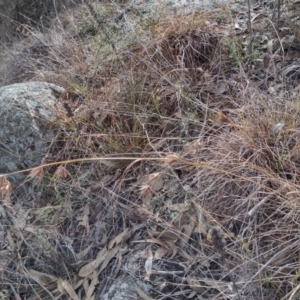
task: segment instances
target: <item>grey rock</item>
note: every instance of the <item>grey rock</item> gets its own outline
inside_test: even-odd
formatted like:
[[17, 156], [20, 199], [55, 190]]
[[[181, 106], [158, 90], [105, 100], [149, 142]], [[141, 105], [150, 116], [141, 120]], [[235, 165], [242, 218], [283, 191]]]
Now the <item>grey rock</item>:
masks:
[[[56, 122], [57, 118], [55, 113], [54, 106], [57, 101], [57, 97], [64, 89], [56, 85], [43, 82], [31, 82], [27, 83], [18, 83], [0, 88], [0, 173], [3, 174], [25, 169], [36, 166], [40, 164], [48, 148], [49, 144], [54, 137], [54, 132], [50, 122]], [[11, 176], [11, 179], [16, 182], [24, 178], [24, 173]]]
[[110, 299], [119, 300], [137, 300], [142, 298], [138, 295], [137, 288], [138, 288], [142, 291], [148, 296], [152, 287], [150, 283], [139, 278], [141, 270], [140, 262], [141, 252], [129, 252], [131, 253], [123, 257], [123, 265], [119, 273], [115, 279], [111, 278], [108, 280], [106, 288], [100, 287], [100, 290], [96, 294], [95, 300], [112, 300]]
[[162, 9], [162, 4], [166, 6], [167, 8], [175, 11], [179, 14], [186, 14], [190, 13], [194, 11], [198, 11], [202, 9], [207, 10], [218, 8], [223, 5], [233, 2], [235, 0], [148, 0], [150, 1], [137, 0], [137, 3], [141, 3], [140, 7], [144, 11], [152, 13], [153, 11], [158, 12]]

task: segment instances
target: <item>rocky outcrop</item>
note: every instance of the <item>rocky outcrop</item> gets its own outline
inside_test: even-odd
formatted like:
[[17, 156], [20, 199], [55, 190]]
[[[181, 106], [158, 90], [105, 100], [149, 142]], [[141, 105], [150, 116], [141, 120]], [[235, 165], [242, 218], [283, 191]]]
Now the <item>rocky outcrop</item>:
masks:
[[70, 7], [75, 4], [79, 0], [62, 0], [58, 1], [48, 0], [0, 0], [0, 38], [7, 42], [11, 40], [11, 35], [15, 33], [22, 32], [24, 33], [22, 29], [24, 29], [22, 25], [28, 25], [31, 27], [41, 26], [44, 28], [47, 24], [47, 18], [52, 19], [61, 8], [66, 7]]
[[[40, 164], [54, 135], [51, 124], [57, 120], [54, 107], [57, 102], [57, 96], [65, 90], [57, 85], [41, 82], [31, 82], [27, 83], [23, 83], [0, 87], [0, 173], [8, 173], [36, 166]], [[11, 176], [12, 181], [18, 181], [25, 176], [21, 174]]]
[[[107, 283], [102, 289], [101, 285], [96, 294], [95, 300], [132, 300], [145, 299], [150, 292], [153, 287], [148, 281], [139, 278], [139, 273], [141, 272], [141, 268], [140, 261], [143, 254], [139, 251], [136, 252], [132, 251], [130, 255], [123, 256], [123, 264], [119, 274], [117, 274], [116, 278], [107, 278]], [[141, 293], [146, 296], [142, 297]]]
[[13, 25], [13, 21], [16, 20], [17, 16], [17, 9], [18, 3], [21, 3], [25, 1], [23, 0], [0, 0], [0, 31], [1, 41], [3, 40], [7, 40], [10, 33], [12, 29], [11, 29]]

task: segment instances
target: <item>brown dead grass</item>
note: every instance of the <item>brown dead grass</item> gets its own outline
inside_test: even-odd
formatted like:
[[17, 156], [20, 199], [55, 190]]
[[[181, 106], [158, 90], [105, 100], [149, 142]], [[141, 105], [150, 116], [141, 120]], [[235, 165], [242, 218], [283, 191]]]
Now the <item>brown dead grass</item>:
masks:
[[[99, 32], [93, 32], [91, 36], [82, 37], [71, 14], [64, 20], [73, 30], [63, 30], [59, 22], [50, 29], [48, 35], [35, 33], [17, 51], [8, 81], [43, 79], [63, 85], [69, 92], [60, 99], [68, 104], [75, 116], [59, 126], [57, 136], [44, 163], [65, 162], [36, 168], [28, 175], [34, 179], [19, 186], [8, 199], [7, 192], [0, 207], [1, 221], [2, 247], [0, 259], [1, 289], [25, 299], [48, 298], [99, 299], [118, 276], [131, 276], [139, 287], [131, 291], [145, 300], [146, 294], [154, 299], [196, 299], [201, 296], [205, 299], [293, 299], [298, 289], [299, 265], [298, 225], [300, 221], [298, 193], [299, 181], [299, 105], [297, 93], [288, 95], [280, 91], [272, 96], [256, 86], [257, 78], [241, 71], [242, 65], [235, 67], [227, 47], [222, 42], [224, 35], [230, 33], [230, 24], [222, 26], [215, 23], [212, 14], [192, 14], [185, 16], [166, 16], [165, 20], [151, 25], [140, 25], [136, 42], [129, 45], [121, 39], [113, 42]], [[14, 70], [14, 66], [24, 70], [20, 78]], [[83, 6], [81, 10], [89, 14], [89, 7]], [[95, 41], [102, 41], [101, 46], [95, 48]], [[145, 292], [145, 281], [152, 286]], [[86, 163], [84, 159], [94, 159]], [[112, 29], [108, 24], [106, 30]]]

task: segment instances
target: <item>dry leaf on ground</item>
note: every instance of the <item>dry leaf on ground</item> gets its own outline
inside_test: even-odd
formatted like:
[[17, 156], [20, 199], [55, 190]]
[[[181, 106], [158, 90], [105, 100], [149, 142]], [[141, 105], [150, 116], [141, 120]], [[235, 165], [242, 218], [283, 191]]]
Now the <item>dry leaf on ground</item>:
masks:
[[167, 141], [167, 138], [163, 138], [165, 139], [160, 139], [158, 142], [154, 143], [152, 143], [152, 148], [155, 150], [159, 150], [157, 149], [162, 148]]
[[153, 237], [166, 240], [166, 241], [171, 240], [177, 241], [178, 240], [180, 236], [180, 232], [176, 232], [175, 230], [169, 230], [167, 229], [161, 232], [152, 230], [148, 230], [148, 234]]
[[11, 251], [15, 251], [16, 245], [12, 237], [10, 230], [7, 230], [7, 235], [6, 237], [8, 241], [9, 245]]
[[161, 247], [157, 249], [154, 256], [155, 259], [160, 259], [164, 256], [169, 252], [169, 250], [163, 247]]
[[139, 218], [139, 219], [143, 221], [149, 219], [153, 214], [147, 210], [141, 207], [139, 207], [134, 210], [134, 215]]
[[60, 165], [57, 169], [54, 174], [54, 176], [61, 178], [71, 177], [71, 175], [66, 168], [62, 165]]
[[144, 300], [154, 300], [154, 299], [146, 295], [140, 288], [136, 287], [136, 290], [139, 296]]
[[37, 270], [30, 269], [29, 272], [31, 278], [41, 285], [46, 287], [52, 282], [57, 282], [58, 280], [59, 279], [51, 275], [44, 273], [36, 271]]
[[92, 297], [95, 289], [95, 287], [98, 283], [99, 282], [97, 273], [98, 272], [94, 271], [91, 276], [92, 280], [89, 286], [88, 290], [86, 294], [86, 300], [91, 300]]
[[81, 221], [78, 224], [78, 226], [82, 226], [85, 227], [86, 230], [85, 235], [85, 236], [89, 236], [90, 234], [89, 218], [87, 215], [82, 216], [84, 217], [79, 217], [76, 219]]
[[201, 294], [207, 291], [207, 290], [206, 286], [202, 283], [201, 282], [197, 277], [193, 276], [187, 276], [188, 283], [190, 287], [191, 288], [196, 292], [200, 294]]
[[84, 279], [83, 286], [84, 289], [86, 295], [87, 294], [89, 287], [89, 283], [90, 279], [88, 276], [85, 281]]
[[1, 204], [0, 206], [0, 217], [4, 217], [5, 219], [6, 215], [5, 210], [3, 206]]
[[158, 244], [166, 248], [166, 249], [170, 249], [171, 250], [169, 246], [166, 242], [159, 239], [152, 238], [154, 239], [149, 239], [134, 241], [134, 243], [145, 243], [145, 242], [149, 243], [153, 243]]
[[178, 119], [182, 119], [183, 116], [182, 111], [181, 109], [179, 110], [178, 111], [174, 113], [174, 117]]
[[88, 247], [81, 251], [77, 254], [76, 253], [76, 257], [79, 261], [80, 260], [88, 253], [91, 248], [92, 248], [93, 244], [89, 245]]
[[189, 224], [184, 224], [181, 228], [181, 236], [182, 240], [183, 240], [187, 243], [189, 241], [190, 237], [194, 230], [196, 223], [193, 217], [190, 217], [189, 220]]
[[180, 255], [186, 259], [186, 260], [191, 261], [195, 258], [193, 257], [183, 250], [184, 249], [179, 248], [178, 251]]
[[110, 241], [108, 245], [108, 249], [110, 249], [122, 242], [125, 242], [130, 236], [131, 235], [130, 230], [129, 228], [126, 228], [122, 233], [117, 236], [112, 240]]
[[166, 203], [167, 206], [170, 210], [180, 212], [184, 212], [188, 210], [188, 208], [186, 204], [184, 203], [170, 204]]
[[0, 188], [2, 199], [4, 199], [6, 200], [10, 198], [12, 191], [11, 185], [9, 181], [8, 181], [6, 176], [4, 175], [0, 175]]
[[58, 290], [62, 295], [67, 293], [62, 284], [63, 280], [64, 279], [60, 278], [57, 280], [57, 288]]
[[105, 246], [98, 254], [96, 259], [87, 264], [81, 268], [78, 275], [81, 277], [85, 277], [91, 274], [94, 270], [100, 266], [100, 265], [105, 259], [108, 253], [107, 249]]
[[80, 300], [80, 299], [77, 295], [72, 286], [68, 281], [64, 280], [61, 283], [61, 285], [67, 293], [68, 293], [72, 300]]
[[0, 272], [4, 271], [7, 265], [11, 260], [10, 256], [11, 252], [12, 251], [6, 250], [0, 250]]
[[198, 220], [198, 226], [196, 226], [194, 232], [202, 234], [207, 234], [208, 228], [209, 228], [207, 222], [207, 218], [206, 218], [204, 209], [198, 204], [194, 202], [194, 206], [195, 204]]
[[105, 259], [100, 268], [97, 274], [99, 275], [106, 267], [112, 258], [114, 258], [119, 251], [120, 251], [121, 247], [122, 246], [117, 246], [114, 248], [109, 250], [108, 254], [107, 254]]
[[145, 262], [145, 269], [146, 273], [145, 280], [148, 281], [150, 280], [150, 276], [152, 271], [153, 255], [150, 247], [148, 250], [148, 256]]
[[151, 187], [149, 185], [145, 184], [141, 185], [139, 189], [140, 191], [140, 196], [142, 197], [143, 201], [143, 203], [147, 203], [146, 204], [150, 202], [152, 198], [153, 193]]
[[184, 150], [184, 155], [190, 155], [194, 156], [198, 155], [202, 147], [201, 148], [201, 144], [200, 139], [196, 139], [196, 140], [186, 143], [183, 148]]
[[233, 289], [232, 282], [227, 282], [219, 280], [217, 281], [218, 280], [202, 277], [201, 278], [197, 278], [197, 280], [199, 280], [203, 282], [207, 285], [211, 287], [212, 288], [216, 289], [221, 293], [223, 294], [224, 292], [233, 291]]
[[216, 121], [221, 125], [222, 124], [234, 124], [234, 122], [228, 117], [223, 113], [222, 112], [218, 112], [217, 115]]
[[16, 228], [23, 229], [25, 228], [28, 216], [31, 211], [31, 209], [29, 209], [26, 211], [25, 211], [22, 206], [18, 211], [17, 214], [17, 218], [14, 218], [13, 222], [16, 227]]
[[146, 181], [145, 179], [145, 183], [149, 185], [154, 191], [158, 191], [162, 189], [163, 187], [163, 180], [162, 173], [158, 172], [156, 172], [148, 175]]
[[175, 162], [179, 162], [180, 161], [180, 157], [176, 154], [169, 154], [165, 156], [164, 163], [167, 165], [173, 164], [171, 163]]
[[175, 241], [169, 240], [166, 241], [166, 242], [169, 246], [169, 247], [172, 251], [171, 259], [174, 258], [177, 253], [178, 248], [175, 243]]
[[119, 251], [116, 256], [117, 260], [118, 258], [118, 263], [116, 269], [114, 271], [114, 276], [113, 276], [115, 279], [118, 274], [122, 264], [122, 255], [120, 251]]
[[29, 178], [33, 178], [42, 179], [44, 176], [44, 171], [42, 166], [38, 166], [40, 167], [37, 167], [31, 170], [28, 176]]

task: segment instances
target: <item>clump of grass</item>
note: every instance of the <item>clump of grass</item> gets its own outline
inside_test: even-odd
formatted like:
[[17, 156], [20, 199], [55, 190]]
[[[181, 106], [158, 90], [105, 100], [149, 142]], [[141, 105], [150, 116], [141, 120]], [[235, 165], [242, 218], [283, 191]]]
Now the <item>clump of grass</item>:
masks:
[[[224, 35], [216, 31], [211, 14], [198, 13], [182, 16], [166, 15], [164, 21], [149, 20], [132, 23], [130, 18], [122, 22], [132, 31], [105, 22], [109, 14], [118, 14], [118, 6], [98, 3], [93, 7], [81, 5], [74, 14], [70, 11], [56, 21], [47, 33], [34, 32], [24, 43], [16, 46], [13, 66], [25, 71], [20, 78], [14, 68], [6, 79], [11, 81], [43, 79], [63, 86], [68, 90], [59, 100], [68, 104], [69, 116], [63, 111], [61, 124], [56, 124], [57, 135], [43, 164], [30, 172], [29, 180], [15, 190], [11, 196], [5, 195], [5, 223], [9, 231], [7, 239], [11, 249], [18, 251], [19, 266], [4, 261], [2, 276], [4, 289], [10, 290], [9, 282], [14, 282], [14, 288], [22, 296], [57, 297], [64, 293], [86, 296], [88, 287], [99, 278], [98, 291], [105, 291], [107, 282], [103, 279], [115, 276], [114, 269], [127, 277], [126, 269], [121, 269], [121, 257], [127, 262], [131, 258], [118, 251], [118, 247], [139, 253], [148, 246], [146, 264], [138, 262], [139, 273], [132, 272], [139, 282], [150, 280], [153, 296], [170, 294], [176, 300], [199, 294], [206, 298], [218, 297], [228, 298], [237, 295], [243, 299], [260, 299], [270, 292], [278, 299], [296, 290], [299, 252], [297, 238], [297, 225], [299, 221], [298, 185], [299, 147], [298, 139], [299, 113], [298, 96], [286, 100], [281, 94], [272, 98], [259, 90], [245, 74], [231, 67], [237, 62], [224, 42]], [[80, 275], [104, 248], [116, 251], [102, 270], [96, 266], [81, 283]], [[85, 24], [75, 21], [81, 15], [89, 16]], [[8, 188], [8, 180], [2, 180], [1, 192]], [[160, 276], [167, 278], [165, 286], [155, 284], [162, 281]], [[183, 282], [179, 288], [175, 278]], [[38, 184], [31, 183], [39, 178]]]

